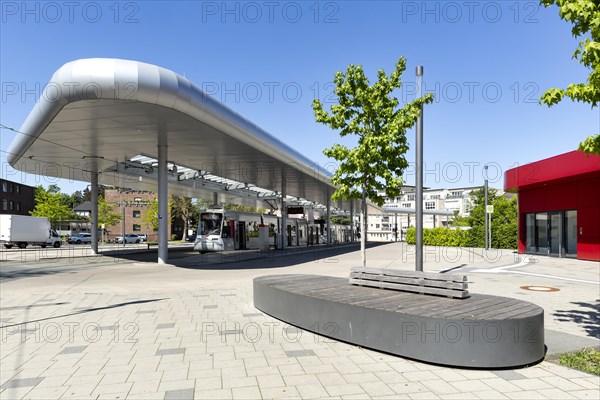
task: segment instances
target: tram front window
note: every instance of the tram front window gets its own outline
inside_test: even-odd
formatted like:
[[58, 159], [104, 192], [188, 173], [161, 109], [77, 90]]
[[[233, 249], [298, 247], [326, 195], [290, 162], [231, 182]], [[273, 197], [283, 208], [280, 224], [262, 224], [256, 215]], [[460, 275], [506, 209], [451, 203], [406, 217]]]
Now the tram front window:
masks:
[[220, 236], [222, 224], [223, 215], [219, 213], [202, 213], [200, 219], [201, 223], [200, 228], [200, 235], [218, 235]]

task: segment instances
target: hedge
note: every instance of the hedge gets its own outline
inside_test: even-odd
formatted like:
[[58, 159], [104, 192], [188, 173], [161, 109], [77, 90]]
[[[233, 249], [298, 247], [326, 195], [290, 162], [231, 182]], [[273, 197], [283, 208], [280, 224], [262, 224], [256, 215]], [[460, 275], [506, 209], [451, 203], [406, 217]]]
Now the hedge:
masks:
[[[443, 227], [427, 228], [423, 228], [423, 245], [432, 246], [469, 247], [483, 247], [483, 227], [476, 226], [468, 230], [452, 229]], [[492, 232], [492, 248], [501, 249], [512, 249], [516, 248], [516, 239], [513, 233], [514, 227], [510, 226], [503, 226]], [[411, 244], [416, 244], [416, 227], [410, 226], [406, 233], [406, 243]]]
[[[443, 227], [437, 227], [435, 228], [423, 228], [423, 244], [429, 246], [445, 246], [460, 247], [467, 246], [469, 241], [469, 230], [451, 229]], [[416, 227], [410, 226], [406, 233], [406, 240], [408, 244], [416, 244]]]

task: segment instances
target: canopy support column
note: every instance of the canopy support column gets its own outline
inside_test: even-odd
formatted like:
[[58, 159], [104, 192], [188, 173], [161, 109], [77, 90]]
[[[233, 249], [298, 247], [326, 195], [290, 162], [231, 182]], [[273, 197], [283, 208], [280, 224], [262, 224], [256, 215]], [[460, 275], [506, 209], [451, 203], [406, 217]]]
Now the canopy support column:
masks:
[[95, 164], [92, 169], [91, 176], [91, 254], [98, 254], [98, 176], [97, 167]]
[[167, 145], [167, 132], [161, 129], [158, 134], [158, 219], [158, 264], [167, 264], [168, 260], [168, 192], [167, 169], [168, 146]]
[[326, 218], [327, 240], [326, 244], [329, 245], [332, 243], [331, 238], [331, 225], [330, 221], [331, 217], [331, 199], [329, 187], [327, 187], [326, 191], [327, 195], [326, 202]]
[[355, 235], [354, 216], [354, 202], [352, 198], [350, 201], [350, 214], [351, 238], [351, 242], [354, 242], [355, 240]]
[[281, 194], [281, 225], [282, 223], [281, 230], [281, 249], [285, 249], [287, 246], [287, 209], [285, 201], [286, 197], [286, 188], [285, 173], [285, 169], [286, 168], [282, 169]]

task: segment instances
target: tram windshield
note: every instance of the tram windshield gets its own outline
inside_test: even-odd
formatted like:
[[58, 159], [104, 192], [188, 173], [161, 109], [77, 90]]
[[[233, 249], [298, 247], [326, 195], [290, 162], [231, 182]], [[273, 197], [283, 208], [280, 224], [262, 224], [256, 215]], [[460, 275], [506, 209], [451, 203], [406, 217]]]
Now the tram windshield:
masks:
[[206, 212], [201, 214], [200, 219], [200, 235], [219, 235], [220, 237], [223, 218], [223, 214], [219, 213]]

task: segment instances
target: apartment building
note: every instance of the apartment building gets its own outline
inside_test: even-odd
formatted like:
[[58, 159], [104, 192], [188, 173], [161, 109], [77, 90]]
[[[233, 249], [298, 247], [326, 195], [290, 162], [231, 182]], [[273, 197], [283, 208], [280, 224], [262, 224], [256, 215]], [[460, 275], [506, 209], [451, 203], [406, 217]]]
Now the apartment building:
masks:
[[[448, 188], [436, 189], [423, 189], [423, 212], [438, 210], [452, 211], [454, 215], [468, 216], [473, 206], [472, 193], [482, 187], [475, 187]], [[374, 241], [387, 241], [404, 240], [406, 229], [411, 226], [415, 226], [415, 215], [410, 213], [385, 213], [381, 214], [369, 214], [368, 221], [367, 239]], [[415, 210], [416, 204], [416, 188], [412, 186], [404, 186], [401, 195], [393, 199], [386, 199], [385, 205], [393, 205], [399, 208]], [[452, 217], [440, 215], [423, 215], [423, 228], [430, 228], [442, 226], [449, 226]], [[498, 190], [499, 195], [505, 193]]]
[[34, 207], [34, 202], [35, 188], [27, 185], [3, 179], [0, 179], [0, 214], [26, 215], [30, 215], [30, 211], [33, 211]]

